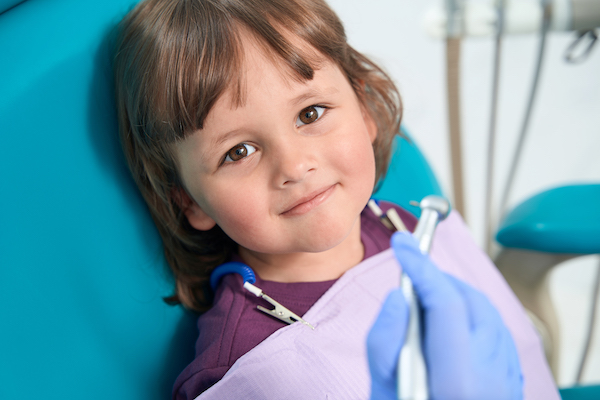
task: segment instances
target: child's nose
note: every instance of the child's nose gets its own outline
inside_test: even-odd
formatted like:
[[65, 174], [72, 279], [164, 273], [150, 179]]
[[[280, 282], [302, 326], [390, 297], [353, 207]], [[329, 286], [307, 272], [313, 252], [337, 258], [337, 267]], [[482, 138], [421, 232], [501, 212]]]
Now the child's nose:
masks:
[[309, 137], [300, 137], [289, 141], [283, 145], [278, 153], [275, 157], [275, 182], [278, 187], [283, 188], [302, 181], [317, 170], [318, 165], [315, 148], [316, 143], [312, 143]]

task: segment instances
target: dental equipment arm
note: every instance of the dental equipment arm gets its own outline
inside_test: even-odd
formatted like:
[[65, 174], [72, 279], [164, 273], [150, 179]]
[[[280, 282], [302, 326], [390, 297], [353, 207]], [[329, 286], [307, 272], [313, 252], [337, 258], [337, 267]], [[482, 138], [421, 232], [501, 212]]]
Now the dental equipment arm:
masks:
[[[416, 240], [412, 235], [403, 232], [393, 234], [392, 247], [399, 262], [412, 281], [414, 289], [419, 298], [423, 312], [424, 339], [423, 346], [428, 368], [429, 398], [441, 400], [448, 399], [504, 399], [517, 400], [523, 398], [523, 385], [520, 363], [513, 339], [498, 312], [484, 295], [465, 283], [439, 270], [426, 254], [422, 253]], [[372, 390], [371, 399], [384, 400], [396, 399], [398, 386], [397, 361], [405, 338], [409, 315], [408, 303], [398, 288], [390, 293], [368, 336], [367, 343], [369, 365], [372, 377]]]
[[[426, 33], [432, 38], [443, 38], [449, 36], [491, 37], [495, 35], [499, 17], [494, 2], [467, 1], [461, 2], [461, 6], [453, 10], [447, 5], [455, 2], [448, 1], [443, 4], [437, 4], [429, 8], [423, 22]], [[548, 0], [551, 4], [551, 16], [550, 29], [556, 31], [583, 31], [600, 27], [600, 2], [596, 0]], [[539, 31], [544, 7], [542, 0], [504, 0], [504, 34], [527, 34]], [[449, 31], [448, 22], [453, 21], [457, 22], [453, 31]]]

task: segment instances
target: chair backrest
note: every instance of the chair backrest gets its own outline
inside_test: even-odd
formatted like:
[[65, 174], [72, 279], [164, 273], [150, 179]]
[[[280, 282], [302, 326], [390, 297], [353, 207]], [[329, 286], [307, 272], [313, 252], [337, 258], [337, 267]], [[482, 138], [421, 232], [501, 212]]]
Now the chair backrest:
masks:
[[418, 217], [420, 216], [420, 209], [410, 204], [411, 200], [419, 202], [423, 197], [433, 194], [441, 196], [443, 195], [442, 191], [434, 173], [429, 164], [412, 137], [404, 127], [402, 129], [403, 136], [396, 137], [394, 141], [393, 156], [390, 163], [386, 177], [379, 185], [374, 195], [376, 199], [391, 201], [401, 206]]
[[[171, 294], [172, 282], [162, 254], [161, 242], [142, 199], [129, 176], [118, 142], [111, 78], [109, 32], [137, 0], [82, 1], [78, 0], [30, 1], [4, 0], [0, 17], [0, 161], [2, 189], [0, 200], [0, 399], [22, 399], [41, 395], [48, 400], [81, 397], [89, 399], [168, 399], [175, 377], [193, 357], [193, 346], [197, 333], [194, 316], [165, 304], [161, 298]], [[379, 197], [405, 205], [439, 188], [430, 170], [415, 145], [405, 141], [392, 163], [390, 175], [378, 192]]]
[[193, 356], [196, 332], [194, 318], [163, 302], [162, 297], [171, 294], [172, 284], [162, 255], [161, 242], [143, 202], [130, 178], [119, 147], [114, 107], [108, 38], [109, 32], [136, 0], [105, 0], [101, 1], [59, 0], [47, 2], [27, 1], [0, 14], [0, 157], [2, 180], [0, 204], [0, 399], [18, 399], [40, 396], [50, 399], [81, 397], [96, 399], [168, 399], [175, 378]]
[[0, 14], [1, 14], [7, 11], [21, 3], [25, 1], [26, 0], [0, 0]]

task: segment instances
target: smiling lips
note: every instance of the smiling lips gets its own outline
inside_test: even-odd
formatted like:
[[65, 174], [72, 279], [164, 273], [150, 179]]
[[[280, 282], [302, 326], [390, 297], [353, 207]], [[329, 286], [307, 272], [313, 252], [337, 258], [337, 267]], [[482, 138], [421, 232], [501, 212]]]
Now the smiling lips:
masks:
[[304, 214], [310, 211], [326, 201], [328, 197], [332, 194], [335, 188], [336, 184], [316, 191], [300, 199], [285, 211], [280, 214], [286, 216], [296, 216]]

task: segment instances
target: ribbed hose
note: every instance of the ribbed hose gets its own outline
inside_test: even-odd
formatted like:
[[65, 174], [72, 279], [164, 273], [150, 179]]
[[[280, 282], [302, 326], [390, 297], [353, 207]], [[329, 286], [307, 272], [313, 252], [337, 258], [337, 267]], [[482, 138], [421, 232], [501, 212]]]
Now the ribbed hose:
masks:
[[502, 35], [504, 30], [504, 14], [505, 0], [497, 0], [496, 4], [497, 18], [497, 25], [495, 41], [491, 106], [487, 158], [486, 190], [485, 195], [485, 211], [484, 215], [485, 251], [491, 257], [492, 244], [493, 240], [493, 227], [495, 224], [493, 212], [493, 191], [494, 175], [495, 147], [497, 120], [497, 114], [499, 91], [501, 48]]
[[457, 210], [462, 216], [465, 221], [467, 221], [464, 193], [462, 158], [460, 103], [460, 57], [461, 41], [460, 37], [447, 37], [446, 42], [447, 101], [448, 107], [448, 111], [450, 150], [452, 169], [452, 174], [454, 201], [453, 208]]

